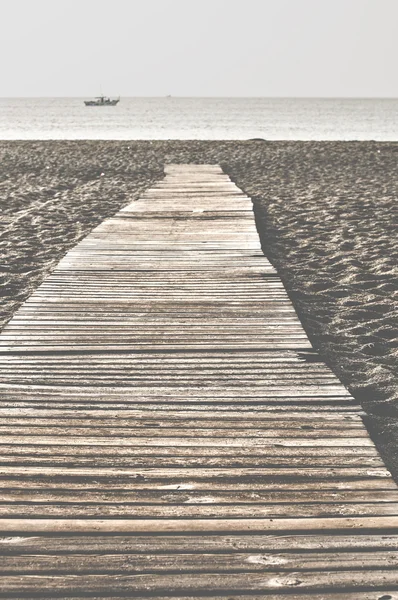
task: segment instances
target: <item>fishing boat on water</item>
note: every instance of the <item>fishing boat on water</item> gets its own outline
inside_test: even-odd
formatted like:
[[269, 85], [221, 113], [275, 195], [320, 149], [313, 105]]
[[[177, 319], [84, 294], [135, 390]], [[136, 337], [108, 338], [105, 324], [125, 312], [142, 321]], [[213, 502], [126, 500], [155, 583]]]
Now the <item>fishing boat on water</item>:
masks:
[[114, 106], [118, 104], [120, 100], [120, 98], [114, 99], [101, 95], [93, 100], [84, 101], [84, 102], [86, 106]]

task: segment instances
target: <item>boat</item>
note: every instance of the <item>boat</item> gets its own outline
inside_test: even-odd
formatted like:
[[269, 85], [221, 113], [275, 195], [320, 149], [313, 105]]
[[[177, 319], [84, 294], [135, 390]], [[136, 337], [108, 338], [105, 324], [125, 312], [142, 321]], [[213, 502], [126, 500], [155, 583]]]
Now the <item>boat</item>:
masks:
[[84, 101], [84, 102], [86, 106], [114, 106], [118, 104], [120, 100], [120, 98], [114, 99], [101, 95], [93, 100]]

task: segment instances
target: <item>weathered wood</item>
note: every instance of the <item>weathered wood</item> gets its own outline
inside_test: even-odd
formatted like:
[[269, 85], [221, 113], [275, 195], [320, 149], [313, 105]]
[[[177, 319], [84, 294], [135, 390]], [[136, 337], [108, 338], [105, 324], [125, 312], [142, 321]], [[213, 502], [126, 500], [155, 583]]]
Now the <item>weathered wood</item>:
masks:
[[282, 410], [271, 410], [267, 407], [256, 406], [252, 407], [236, 406], [232, 408], [220, 407], [182, 407], [178, 410], [172, 407], [159, 405], [120, 409], [105, 409], [95, 404], [80, 409], [77, 414], [75, 410], [62, 406], [57, 406], [53, 408], [43, 408], [39, 410], [35, 407], [22, 407], [8, 408], [0, 404], [0, 418], [33, 418], [38, 419], [47, 418], [51, 419], [78, 418], [84, 419], [87, 425], [87, 418], [100, 421], [107, 419], [110, 424], [114, 418], [120, 422], [134, 420], [138, 421], [143, 419], [148, 422], [155, 421], [162, 417], [162, 422], [172, 421], [176, 424], [186, 422], [207, 423], [217, 417], [217, 426], [221, 428], [229, 423], [238, 421], [242, 427], [250, 427], [250, 423], [255, 423], [259, 427], [272, 426], [277, 420], [279, 428], [283, 428], [287, 424], [293, 428], [304, 428], [308, 425], [336, 425], [358, 427], [362, 426], [361, 418], [357, 412], [350, 414], [332, 411], [321, 411], [317, 407], [316, 412], [306, 411], [295, 412], [289, 409], [289, 421], [286, 421], [286, 416]]
[[7, 533], [97, 533], [205, 533], [259, 533], [283, 531], [287, 533], [304, 532], [345, 532], [350, 531], [353, 535], [363, 531], [368, 532], [379, 532], [398, 533], [398, 516], [370, 516], [368, 517], [289, 518], [259, 518], [191, 519], [105, 519], [11, 518], [0, 518], [0, 532]]
[[186, 490], [183, 485], [181, 489], [124, 490], [126, 489], [106, 491], [74, 489], [32, 489], [28, 491], [24, 489], [8, 489], [3, 487], [0, 491], [0, 502], [55, 503], [59, 502], [81, 504], [136, 504], [141, 505], [188, 504], [193, 505], [212, 504], [235, 504], [284, 504], [311, 503], [316, 504], [333, 503], [337, 504], [343, 502], [347, 504], [374, 503], [398, 503], [398, 490], [346, 490], [342, 491], [318, 490], [316, 494], [312, 491], [292, 490], [281, 489], [272, 491], [268, 490], [246, 491], [204, 491]]
[[181, 481], [198, 480], [237, 480], [242, 478], [279, 479], [287, 480], [314, 479], [328, 480], [350, 478], [364, 479], [366, 477], [380, 479], [391, 478], [390, 474], [385, 468], [375, 467], [339, 467], [327, 469], [312, 467], [306, 467], [290, 469], [285, 467], [253, 468], [230, 468], [226, 467], [218, 468], [191, 468], [187, 469], [171, 468], [164, 469], [160, 468], [121, 468], [95, 467], [91, 468], [75, 467], [45, 467], [35, 466], [31, 467], [17, 466], [9, 467], [0, 465], [0, 477], [12, 474], [20, 476], [58, 477], [65, 476], [75, 477], [132, 478], [154, 480], [177, 479]]
[[226, 430], [207, 427], [206, 429], [196, 428], [186, 428], [147, 427], [143, 424], [139, 427], [116, 427], [96, 426], [94, 422], [88, 428], [78, 424], [75, 426], [71, 423], [62, 426], [46, 425], [20, 423], [16, 425], [0, 425], [0, 440], [3, 435], [28, 436], [52, 436], [57, 435], [64, 436], [70, 434], [74, 436], [86, 436], [134, 438], [149, 437], [154, 438], [193, 438], [198, 439], [202, 438], [223, 439], [227, 436], [234, 438], [246, 438], [247, 443], [251, 444], [253, 439], [261, 441], [266, 438], [282, 438], [280, 437], [299, 439], [340, 438], [359, 439], [363, 438], [368, 440], [367, 432], [360, 428], [344, 429], [321, 428], [317, 429], [266, 429], [239, 429], [235, 427], [230, 427]]
[[122, 490], [147, 491], [175, 490], [180, 491], [195, 490], [204, 492], [213, 491], [246, 491], [250, 490], [254, 493], [258, 491], [281, 491], [286, 490], [293, 491], [300, 490], [313, 491], [326, 490], [330, 491], [377, 490], [381, 492], [385, 490], [396, 490], [395, 482], [390, 478], [374, 478], [370, 475], [357, 478], [325, 479], [281, 479], [245, 477], [229, 479], [218, 478], [206, 480], [192, 477], [185, 480], [175, 477], [162, 478], [154, 479], [144, 478], [138, 472], [137, 476], [101, 477], [97, 475], [89, 476], [86, 471], [86, 475], [79, 477], [72, 473], [61, 476], [44, 474], [41, 478], [40, 474], [23, 475], [3, 475], [1, 479], [3, 489], [26, 489], [37, 490], [41, 489], [100, 491], [104, 490], [109, 491]]
[[[280, 401], [292, 399], [296, 401], [313, 399], [319, 401], [323, 399], [328, 402], [338, 398], [353, 402], [352, 396], [341, 385], [328, 385], [322, 386], [309, 384], [298, 386], [293, 385], [289, 387], [281, 385], [274, 385], [268, 389], [263, 389], [265, 385], [248, 388], [247, 384], [239, 387], [228, 386], [223, 380], [218, 391], [216, 387], [210, 390], [204, 389], [199, 385], [181, 387], [177, 385], [170, 388], [160, 380], [157, 388], [141, 386], [137, 388], [137, 397], [133, 399], [131, 403], [155, 397], [183, 397], [187, 402], [190, 398], [208, 402], [215, 399], [217, 404], [224, 399], [231, 403], [241, 401], [248, 398], [253, 402], [257, 398], [262, 400], [276, 398]], [[80, 398], [94, 396], [98, 399], [122, 397], [128, 403], [125, 388], [114, 385], [102, 386], [97, 386], [94, 390], [90, 387], [74, 385], [72, 381], [69, 385], [62, 386], [50, 385], [0, 384], [0, 392], [4, 389], [10, 396], [14, 391], [16, 395], [22, 396], [27, 394], [31, 397], [36, 393], [43, 397], [48, 396], [55, 398], [62, 396], [71, 398], [76, 396]]]
[[350, 553], [347, 557], [344, 553], [268, 553], [254, 554], [250, 553], [204, 554], [200, 557], [196, 554], [128, 554], [87, 556], [75, 555], [53, 555], [10, 557], [2, 558], [0, 565], [0, 574], [36, 574], [40, 572], [62, 574], [81, 574], [85, 573], [112, 574], [127, 574], [194, 573], [265, 573], [272, 571], [302, 572], [308, 570], [340, 571], [371, 569], [393, 569], [398, 567], [398, 551], [375, 552]]
[[287, 600], [395, 600], [398, 595], [398, 490], [363, 426], [360, 407], [313, 350], [274, 267], [262, 256], [250, 198], [233, 184], [217, 165], [168, 165], [166, 178], [98, 227], [66, 255], [11, 320], [0, 337], [0, 554], [0, 597], [80, 598], [147, 597], [182, 599], [217, 598]]
[[379, 600], [385, 600], [381, 591], [398, 590], [396, 572], [389, 570], [330, 571], [286, 572], [277, 570], [267, 573], [215, 574], [211, 573], [197, 574], [184, 574], [126, 575], [117, 578], [113, 575], [65, 575], [61, 577], [48, 575], [22, 576], [7, 576], [2, 593], [12, 593], [37, 594], [38, 590], [42, 591], [42, 597], [53, 597], [54, 593], [65, 592], [74, 596], [89, 593], [109, 598], [115, 595], [138, 594], [167, 595], [198, 593], [246, 594], [252, 592], [259, 594], [270, 592], [289, 594], [292, 590], [302, 592], [312, 592], [340, 590], [347, 591], [379, 591]]
[[[227, 438], [223, 435], [218, 438], [210, 438], [194, 436], [193, 438], [185, 437], [152, 437], [151, 432], [145, 437], [138, 438], [133, 435], [128, 437], [102, 436], [96, 436], [94, 430], [93, 435], [82, 435], [79, 440], [80, 445], [103, 447], [108, 446], [123, 446], [184, 447], [197, 448], [206, 446], [216, 448], [222, 447], [235, 448], [247, 447], [255, 454], [257, 447], [273, 447], [277, 446], [282, 448], [351, 447], [373, 447], [373, 443], [368, 437], [356, 438], [331, 438], [309, 439], [293, 437], [289, 438], [282, 437], [278, 438], [249, 439], [245, 437], [237, 438]], [[41, 433], [36, 435], [28, 435], [23, 432], [23, 444], [32, 444], [69, 446], [76, 443], [76, 436], [72, 441], [68, 431], [62, 435], [48, 436]], [[17, 439], [15, 436], [2, 434], [0, 438], [0, 444], [15, 444]]]
[[[398, 592], [388, 588], [383, 588], [383, 591], [378, 590], [369, 591], [369, 586], [367, 591], [363, 589], [354, 592], [330, 593], [328, 589], [327, 594], [307, 591], [305, 598], [311, 600], [398, 600]], [[243, 596], [234, 592], [227, 595], [234, 600], [268, 600], [303, 600], [303, 594], [292, 594], [291, 592], [271, 594], [267, 593], [265, 597], [262, 590], [257, 593], [247, 593], [245, 592]], [[178, 593], [173, 593], [172, 600], [196, 600], [200, 597], [204, 597], [208, 600], [225, 600], [226, 596], [224, 592], [218, 592], [223, 595], [206, 594], [199, 597], [195, 591], [195, 596]], [[114, 596], [117, 591], [114, 589], [112, 593], [106, 593], [107, 600], [120, 600], [121, 597], [125, 598], [127, 594], [122, 591], [122, 595]], [[56, 597], [59, 600], [67, 600], [61, 589], [60, 595], [52, 590], [52, 597]], [[138, 594], [134, 592], [134, 600], [147, 600], [148, 596], [145, 591], [145, 595]], [[156, 593], [156, 596], [150, 595], [158, 600], [170, 600], [170, 596], [165, 596], [160, 593]], [[24, 600], [37, 600], [37, 594], [34, 598], [30, 595], [23, 595]], [[89, 594], [92, 600], [98, 600], [105, 597], [103, 596]], [[73, 592], [73, 600], [83, 600], [82, 596], [78, 595]], [[12, 599], [16, 600], [20, 600], [21, 596], [16, 597], [13, 593]], [[87, 594], [83, 599], [87, 600]], [[68, 595], [68, 599], [72, 596]]]
[[[44, 414], [36, 412], [14, 414], [14, 416], [4, 414], [4, 411], [0, 411], [1, 421], [0, 427], [22, 426], [31, 427], [38, 426], [42, 427], [46, 426], [96, 428], [118, 428], [122, 434], [124, 427], [138, 435], [144, 429], [149, 427], [164, 430], [177, 430], [184, 429], [187, 436], [191, 436], [193, 430], [210, 430], [215, 434], [225, 429], [240, 432], [247, 428], [247, 437], [268, 436], [274, 437], [277, 432], [285, 431], [287, 436], [295, 434], [300, 438], [300, 431], [326, 434], [325, 431], [338, 433], [344, 436], [361, 437], [367, 436], [361, 422], [342, 418], [324, 418], [320, 417], [316, 420], [303, 417], [302, 423], [283, 420], [282, 416], [272, 419], [267, 418], [261, 413], [256, 417], [248, 418], [239, 413], [234, 419], [227, 412], [222, 421], [214, 423], [214, 413], [209, 418], [200, 417], [193, 419], [183, 411], [179, 414], [169, 415], [163, 413], [161, 422], [155, 417], [151, 417], [143, 412], [137, 415], [126, 415], [121, 411], [115, 414], [98, 411], [93, 415], [89, 410], [83, 415], [76, 417], [74, 413], [68, 415], [62, 410], [52, 411], [52, 415], [48, 417], [49, 410]], [[325, 437], [337, 437], [333, 434]], [[89, 416], [91, 421], [86, 421]]]
[[[136, 409], [144, 411], [149, 415], [155, 415], [158, 419], [163, 413], [165, 406], [155, 398], [143, 404], [125, 402], [119, 398], [108, 401], [100, 397], [96, 403], [95, 398], [88, 399], [83, 397], [82, 401], [77, 397], [65, 397], [62, 402], [46, 398], [41, 398], [36, 394], [30, 398], [25, 396], [14, 395], [10, 397], [0, 392], [1, 407], [6, 410], [17, 410], [32, 409], [40, 411], [45, 410], [63, 410], [86, 411], [92, 410], [117, 411]], [[341, 403], [339, 399], [331, 397], [328, 404], [314, 401], [296, 403], [293, 399], [288, 401], [281, 399], [279, 403], [270, 403], [264, 412], [264, 402], [269, 401], [265, 397], [263, 403], [252, 402], [245, 397], [240, 403], [235, 403], [231, 409], [236, 413], [241, 412], [242, 416], [250, 413], [269, 414], [284, 416], [293, 414], [292, 418], [299, 418], [300, 414], [307, 415], [311, 411], [318, 411], [320, 416], [338, 414], [343, 414], [349, 417], [358, 415], [357, 404], [345, 402]], [[228, 404], [216, 404], [212, 405], [208, 402], [185, 404], [178, 398], [174, 400], [167, 398], [167, 407], [173, 411], [184, 410], [193, 417], [209, 410], [214, 410], [215, 417], [220, 418], [228, 411]]]
[[267, 535], [169, 535], [94, 535], [90, 536], [72, 535], [9, 536], [0, 538], [0, 548], [13, 555], [33, 554], [37, 555], [72, 554], [97, 554], [108, 553], [114, 555], [126, 553], [155, 554], [211, 553], [226, 552], [231, 553], [248, 552], [252, 553], [263, 552], [282, 552], [301, 551], [323, 553], [344, 551], [344, 557], [349, 557], [347, 551], [356, 552], [398, 551], [398, 535], [368, 534], [353, 535], [331, 534], [286, 535], [282, 532], [274, 532]]
[[123, 456], [111, 454], [104, 456], [98, 456], [98, 446], [96, 455], [86, 455], [81, 453], [73, 455], [70, 453], [60, 454], [52, 447], [52, 456], [48, 454], [44, 456], [33, 448], [29, 446], [29, 456], [23, 455], [16, 450], [5, 455], [0, 453], [0, 466], [16, 465], [21, 466], [51, 466], [60, 465], [69, 467], [90, 466], [121, 468], [125, 467], [168, 468], [188, 467], [193, 468], [225, 467], [230, 468], [244, 468], [317, 467], [337, 468], [370, 467], [383, 467], [383, 461], [378, 457], [368, 457], [364, 456], [352, 457], [312, 457], [306, 458], [302, 456], [281, 458], [253, 457], [238, 458], [221, 456], [198, 457], [194, 455], [172, 456], [160, 456], [155, 452], [153, 456]]
[[[323, 518], [346, 517], [358, 518], [365, 517], [380, 517], [391, 516], [391, 519], [398, 519], [398, 503], [345, 504], [323, 503], [286, 505], [282, 504], [264, 505], [251, 504], [227, 505], [217, 505], [212, 502], [182, 505], [158, 505], [153, 503], [149, 505], [142, 505], [123, 503], [92, 503], [88, 504], [72, 503], [39, 503], [19, 504], [14, 502], [8, 506], [0, 505], [0, 518], [35, 519], [83, 519], [99, 518], [150, 519], [230, 519], [241, 518], [243, 527], [244, 519], [255, 519], [268, 518], [277, 519]], [[395, 525], [392, 520], [390, 526]]]
[[[0, 546], [1, 550], [13, 555], [33, 554], [38, 555], [53, 554], [129, 554], [133, 553], [146, 554], [160, 554], [211, 553], [226, 552], [231, 553], [248, 552], [252, 553], [263, 552], [282, 552], [301, 551], [322, 553], [337, 552], [381, 552], [398, 550], [398, 535], [370, 534], [363, 533], [355, 536], [341, 533], [331, 534], [286, 535], [282, 532], [274, 532], [267, 535], [148, 535], [96, 535], [86, 536], [77, 534], [73, 535], [8, 536], [0, 538]], [[348, 553], [342, 555], [349, 557]]]
[[75, 439], [72, 443], [60, 445], [42, 442], [36, 438], [30, 445], [27, 440], [22, 439], [16, 444], [0, 444], [0, 450], [2, 461], [14, 456], [28, 456], [36, 457], [45, 456], [63, 456], [67, 463], [66, 456], [94, 457], [98, 458], [99, 454], [105, 459], [121, 457], [134, 457], [139, 459], [144, 457], [161, 458], [184, 459], [224, 459], [224, 466], [228, 466], [231, 460], [252, 460], [254, 465], [254, 461], [262, 461], [263, 466], [281, 464], [291, 460], [293, 464], [302, 460], [303, 466], [310, 463], [313, 467], [325, 464], [332, 466], [347, 460], [346, 466], [351, 466], [362, 460], [362, 466], [370, 466], [366, 460], [372, 461], [374, 467], [376, 461], [382, 461], [373, 446], [352, 447], [348, 446], [312, 447], [278, 447], [267, 446], [255, 448], [251, 447], [189, 446], [119, 446], [117, 441], [111, 446], [81, 444], [81, 439]]

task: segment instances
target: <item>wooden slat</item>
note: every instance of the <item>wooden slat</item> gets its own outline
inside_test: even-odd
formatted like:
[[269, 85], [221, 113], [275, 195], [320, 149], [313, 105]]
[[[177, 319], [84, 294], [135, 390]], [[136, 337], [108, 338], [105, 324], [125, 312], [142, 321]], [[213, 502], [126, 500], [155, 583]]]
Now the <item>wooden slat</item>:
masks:
[[0, 492], [0, 502], [9, 501], [32, 504], [43, 503], [64, 503], [84, 506], [88, 504], [137, 505], [179, 505], [183, 504], [196, 505], [218, 505], [222, 504], [245, 505], [257, 504], [264, 505], [289, 505], [289, 510], [294, 510], [290, 505], [306, 503], [317, 505], [328, 503], [335, 504], [344, 501], [346, 505], [379, 504], [389, 504], [398, 502], [398, 490], [363, 490], [339, 491], [321, 490], [314, 496], [314, 491], [292, 490], [281, 489], [272, 491], [228, 491], [211, 491], [207, 492], [191, 490], [146, 490], [90, 491], [67, 489], [63, 490], [51, 489], [37, 489], [27, 491], [23, 489], [3, 488]]
[[354, 532], [383, 532], [398, 533], [398, 516], [376, 517], [306, 518], [255, 518], [233, 519], [229, 518], [219, 519], [113, 519], [68, 519], [0, 518], [0, 532], [41, 533], [55, 532], [72, 533], [175, 533], [205, 533], [209, 534], [220, 533], [259, 533], [284, 531], [288, 533], [307, 532]]
[[197, 554], [152, 555], [128, 554], [87, 556], [75, 555], [70, 556], [50, 555], [27, 557], [18, 557], [12, 556], [3, 558], [0, 564], [0, 574], [24, 574], [41, 572], [61, 574], [103, 573], [116, 574], [157, 574], [173, 572], [184, 573], [240, 573], [273, 572], [276, 568], [282, 572], [302, 572], [306, 570], [322, 570], [333, 571], [346, 570], [392, 569], [398, 567], [398, 552], [351, 552], [348, 558], [342, 553], [311, 553], [305, 554], [287, 553], [253, 554], [249, 553], [203, 554], [199, 562]]
[[238, 553], [242, 552], [261, 553], [301, 551], [310, 552], [344, 552], [343, 556], [349, 557], [348, 551], [359, 552], [398, 551], [398, 534], [369, 534], [365, 533], [355, 536], [348, 534], [315, 534], [286, 536], [283, 532], [270, 534], [250, 535], [160, 535], [103, 535], [99, 534], [91, 536], [73, 535], [12, 536], [0, 537], [0, 548], [13, 555], [33, 554], [37, 555], [74, 554], [99, 554], [106, 553], [115, 555], [120, 554], [162, 554], [207, 553], [214, 554], [219, 552]]
[[259, 594], [270, 592], [289, 594], [292, 590], [304, 593], [339, 590], [348, 591], [379, 590], [379, 599], [384, 600], [381, 590], [397, 590], [396, 571], [386, 570], [334, 571], [315, 571], [286, 573], [278, 570], [268, 573], [215, 574], [211, 573], [196, 574], [185, 574], [126, 575], [117, 578], [113, 575], [91, 575], [37, 576], [8, 576], [3, 587], [3, 594], [21, 592], [25, 594], [35, 594], [38, 590], [45, 590], [43, 597], [53, 596], [54, 592], [67, 592], [74, 597], [78, 594], [97, 594], [101, 597], [124, 596], [133, 593], [135, 598], [139, 594], [149, 594], [159, 596], [172, 593], [174, 598], [181, 594], [199, 593], [206, 596], [208, 592], [227, 594], [246, 594], [251, 592]]
[[280, 519], [323, 518], [327, 519], [341, 516], [355, 518], [383, 518], [388, 516], [392, 519], [390, 527], [394, 527], [394, 519], [398, 519], [398, 503], [381, 503], [337, 504], [333, 503], [299, 504], [288, 506], [283, 504], [263, 505], [224, 505], [206, 504], [174, 506], [170, 505], [134, 505], [123, 503], [100, 503], [80, 504], [78, 501], [74, 503], [38, 503], [20, 504], [13, 502], [11, 506], [0, 505], [0, 518], [32, 519], [106, 519], [110, 518], [139, 519], [143, 520], [154, 519], [168, 520], [173, 519], [232, 519], [239, 518], [243, 525], [246, 519], [260, 519], [265, 518]]
[[[398, 600], [398, 592], [392, 589], [378, 586], [378, 590], [369, 591], [359, 590], [354, 592], [330, 593], [328, 590], [327, 594], [307, 591], [305, 597], [311, 600]], [[178, 593], [173, 593], [173, 600], [196, 600], [200, 597], [209, 600], [225, 600], [226, 596], [224, 592], [218, 592], [223, 595], [207, 594], [198, 596], [195, 590], [195, 596]], [[303, 600], [303, 593], [295, 594], [288, 590], [286, 593], [266, 594], [266, 600]], [[243, 595], [232, 592], [227, 595], [235, 600], [259, 600], [265, 597], [262, 589], [258, 593], [252, 592]], [[115, 596], [117, 591], [113, 589], [113, 593], [106, 593], [107, 600], [114, 600], [126, 597], [126, 593], [121, 590], [121, 595]], [[134, 592], [134, 599], [141, 600], [147, 600], [148, 596], [147, 593], [141, 594]], [[149, 597], [154, 597], [158, 600], [170, 600], [170, 596], [165, 596], [157, 592], [155, 596], [153, 594]], [[52, 590], [51, 597], [55, 597], [60, 600], [66, 600], [65, 595], [60, 591], [60, 595]], [[74, 592], [73, 595], [74, 600], [82, 600], [83, 597]], [[89, 596], [95, 600], [105, 596], [91, 595]], [[30, 596], [23, 595], [25, 599], [34, 600]], [[87, 600], [87, 594], [83, 598]]]
[[127, 490], [142, 491], [176, 490], [181, 491], [194, 490], [206, 492], [211, 491], [262, 491], [301, 490], [312, 491], [315, 495], [322, 490], [328, 490], [333, 492], [359, 490], [371, 491], [396, 490], [395, 482], [390, 478], [382, 478], [374, 477], [370, 474], [355, 478], [344, 477], [332, 479], [288, 478], [284, 479], [272, 478], [237, 477], [225, 479], [219, 478], [200, 479], [192, 477], [182, 480], [178, 477], [168, 476], [166, 469], [163, 478], [152, 479], [143, 477], [139, 471], [133, 476], [122, 477], [122, 474], [114, 478], [107, 476], [100, 477], [94, 472], [91, 477], [87, 468], [84, 475], [78, 476], [73, 472], [57, 476], [55, 468], [53, 474], [34, 472], [29, 472], [25, 469], [23, 478], [20, 473], [14, 475], [11, 469], [8, 474], [2, 474], [1, 481], [4, 489], [28, 489], [32, 490], [43, 489], [101, 491]]

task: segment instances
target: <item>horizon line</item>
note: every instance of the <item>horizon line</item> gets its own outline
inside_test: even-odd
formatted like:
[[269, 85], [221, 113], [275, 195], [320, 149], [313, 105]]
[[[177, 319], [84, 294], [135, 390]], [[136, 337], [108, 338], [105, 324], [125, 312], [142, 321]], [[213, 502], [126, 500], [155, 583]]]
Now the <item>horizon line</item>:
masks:
[[[219, 95], [213, 96], [209, 95], [201, 96], [179, 95], [171, 95], [123, 95], [107, 95], [107, 97], [114, 97], [134, 99], [195, 99], [245, 99], [302, 100], [397, 100], [398, 96], [281, 96], [277, 95], [263, 96], [252, 95], [248, 96], [229, 96]], [[81, 96], [69, 95], [65, 96], [61, 95], [47, 96], [49, 95], [15, 95], [13, 96], [0, 96], [0, 99], [66, 99], [83, 99], [87, 97], [86, 95]]]

